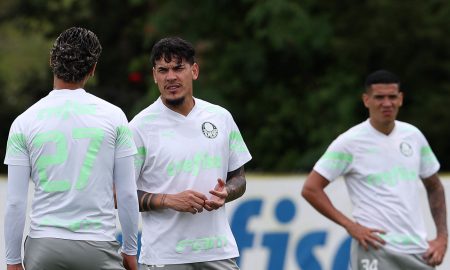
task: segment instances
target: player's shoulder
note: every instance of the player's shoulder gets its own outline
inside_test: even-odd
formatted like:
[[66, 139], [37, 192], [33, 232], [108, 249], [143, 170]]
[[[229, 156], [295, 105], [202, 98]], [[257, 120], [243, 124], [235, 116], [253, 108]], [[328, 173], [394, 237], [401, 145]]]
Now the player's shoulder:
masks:
[[142, 110], [134, 116], [130, 122], [130, 126], [134, 128], [137, 128], [145, 126], [150, 125], [158, 120], [161, 116], [162, 112], [159, 107], [158, 104], [158, 100], [153, 103], [147, 107]]
[[46, 106], [46, 98], [44, 97], [38, 101], [33, 104], [20, 114], [17, 116], [13, 122], [13, 125], [23, 124], [24, 125], [28, 125], [27, 122], [33, 122], [38, 114], [39, 111]]
[[396, 121], [397, 136], [400, 136], [404, 138], [407, 137], [411, 138], [415, 138], [419, 140], [426, 140], [425, 136], [420, 129], [412, 124], [400, 121]]
[[337, 137], [337, 140], [346, 141], [353, 141], [358, 138], [360, 138], [366, 136], [370, 133], [370, 128], [368, 120], [365, 121], [351, 127]]
[[124, 114], [123, 110], [119, 107], [105, 100], [90, 93], [86, 93], [89, 97], [90, 101], [98, 106], [102, 107], [105, 110], [107, 110], [111, 112], [112, 113]]
[[222, 116], [229, 117], [231, 117], [231, 113], [228, 110], [221, 106], [198, 98], [195, 98], [195, 101], [196, 105], [201, 113], [205, 113]]
[[421, 132], [418, 127], [417, 127], [412, 124], [405, 122], [397, 120], [396, 119], [395, 124], [399, 131], [403, 132], [420, 133], [422, 133]]

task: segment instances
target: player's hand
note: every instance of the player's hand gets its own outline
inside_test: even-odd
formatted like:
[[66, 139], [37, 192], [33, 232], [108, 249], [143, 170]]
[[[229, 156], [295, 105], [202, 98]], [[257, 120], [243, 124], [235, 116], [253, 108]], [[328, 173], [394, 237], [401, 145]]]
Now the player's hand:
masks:
[[225, 182], [221, 179], [219, 178], [214, 190], [210, 190], [209, 194], [212, 194], [209, 200], [207, 200], [206, 199], [204, 208], [209, 211], [216, 210], [223, 206], [225, 203], [226, 199], [228, 195], [227, 189], [225, 187]]
[[122, 252], [121, 254], [122, 256], [123, 262], [123, 266], [124, 264], [125, 269], [130, 270], [138, 270], [137, 258], [136, 255], [128, 255]]
[[369, 245], [376, 249], [378, 249], [380, 246], [385, 244], [385, 241], [377, 234], [385, 234], [386, 232], [378, 229], [368, 228], [359, 224], [355, 222], [351, 222], [353, 223], [349, 225], [346, 228], [347, 232], [356, 240], [360, 243], [359, 244], [363, 246], [363, 247], [366, 251], [369, 249]]
[[189, 212], [195, 214], [203, 211], [203, 208], [207, 199], [205, 195], [199, 192], [192, 190], [187, 190], [177, 194], [168, 194], [165, 200], [165, 205], [170, 208], [180, 212]]
[[23, 267], [21, 263], [17, 264], [7, 264], [7, 270], [23, 270]]
[[429, 247], [428, 249], [423, 256], [423, 257], [428, 264], [432, 266], [436, 266], [441, 264], [444, 258], [446, 252], [447, 246], [447, 237], [437, 237], [436, 239], [429, 241]]

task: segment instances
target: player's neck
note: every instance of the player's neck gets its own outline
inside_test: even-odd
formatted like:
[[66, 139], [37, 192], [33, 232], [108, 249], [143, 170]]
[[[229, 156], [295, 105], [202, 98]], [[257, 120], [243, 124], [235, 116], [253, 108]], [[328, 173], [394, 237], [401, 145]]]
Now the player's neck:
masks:
[[73, 90], [83, 88], [85, 88], [84, 87], [86, 80], [83, 80], [79, 82], [74, 83], [66, 82], [54, 76], [54, 80], [53, 87], [54, 90], [62, 90], [60, 89]]
[[370, 118], [370, 123], [374, 129], [375, 128], [378, 131], [386, 135], [388, 135], [391, 133], [395, 126], [395, 121], [386, 123], [382, 123], [374, 121], [371, 119]]
[[182, 104], [176, 105], [172, 105], [166, 101], [163, 100], [163, 102], [165, 105], [165, 106], [174, 111], [185, 116], [187, 116], [192, 110], [195, 105], [195, 101], [193, 97], [191, 97], [185, 99]]

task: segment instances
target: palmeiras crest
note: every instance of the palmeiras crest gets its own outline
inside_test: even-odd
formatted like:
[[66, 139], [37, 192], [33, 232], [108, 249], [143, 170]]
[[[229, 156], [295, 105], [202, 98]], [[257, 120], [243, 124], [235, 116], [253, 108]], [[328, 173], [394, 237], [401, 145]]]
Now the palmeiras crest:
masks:
[[400, 151], [404, 156], [408, 157], [413, 155], [413, 150], [411, 146], [411, 145], [406, 142], [401, 142], [400, 145]]
[[208, 138], [212, 139], [217, 137], [218, 133], [218, 129], [217, 128], [213, 123], [209, 122], [204, 122], [202, 125], [202, 131], [204, 135]]

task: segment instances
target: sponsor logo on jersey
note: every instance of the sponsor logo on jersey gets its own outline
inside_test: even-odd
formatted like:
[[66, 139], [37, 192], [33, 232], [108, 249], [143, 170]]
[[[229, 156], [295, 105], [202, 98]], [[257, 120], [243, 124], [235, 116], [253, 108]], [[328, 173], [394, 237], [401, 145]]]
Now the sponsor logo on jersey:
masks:
[[196, 153], [192, 159], [185, 159], [177, 161], [173, 161], [168, 164], [166, 171], [169, 176], [173, 176], [183, 172], [192, 174], [196, 177], [201, 170], [216, 169], [222, 167], [222, 158], [219, 156], [209, 155], [206, 153]]
[[194, 239], [188, 239], [182, 240], [177, 243], [175, 251], [181, 254], [190, 251], [197, 253], [202, 251], [206, 251], [212, 249], [219, 248], [223, 248], [228, 245], [227, 244], [227, 240], [226, 236], [225, 236], [219, 235], [221, 236], [216, 236], [206, 237]]
[[208, 138], [212, 139], [216, 138], [218, 134], [218, 130], [216, 126], [210, 122], [204, 122], [202, 125], [202, 131], [204, 135]]
[[418, 179], [418, 175], [417, 175], [416, 171], [408, 169], [404, 167], [396, 166], [390, 170], [379, 173], [369, 174], [366, 178], [366, 180], [369, 185], [376, 186], [387, 185], [392, 187], [397, 185], [402, 182], [414, 181]]

